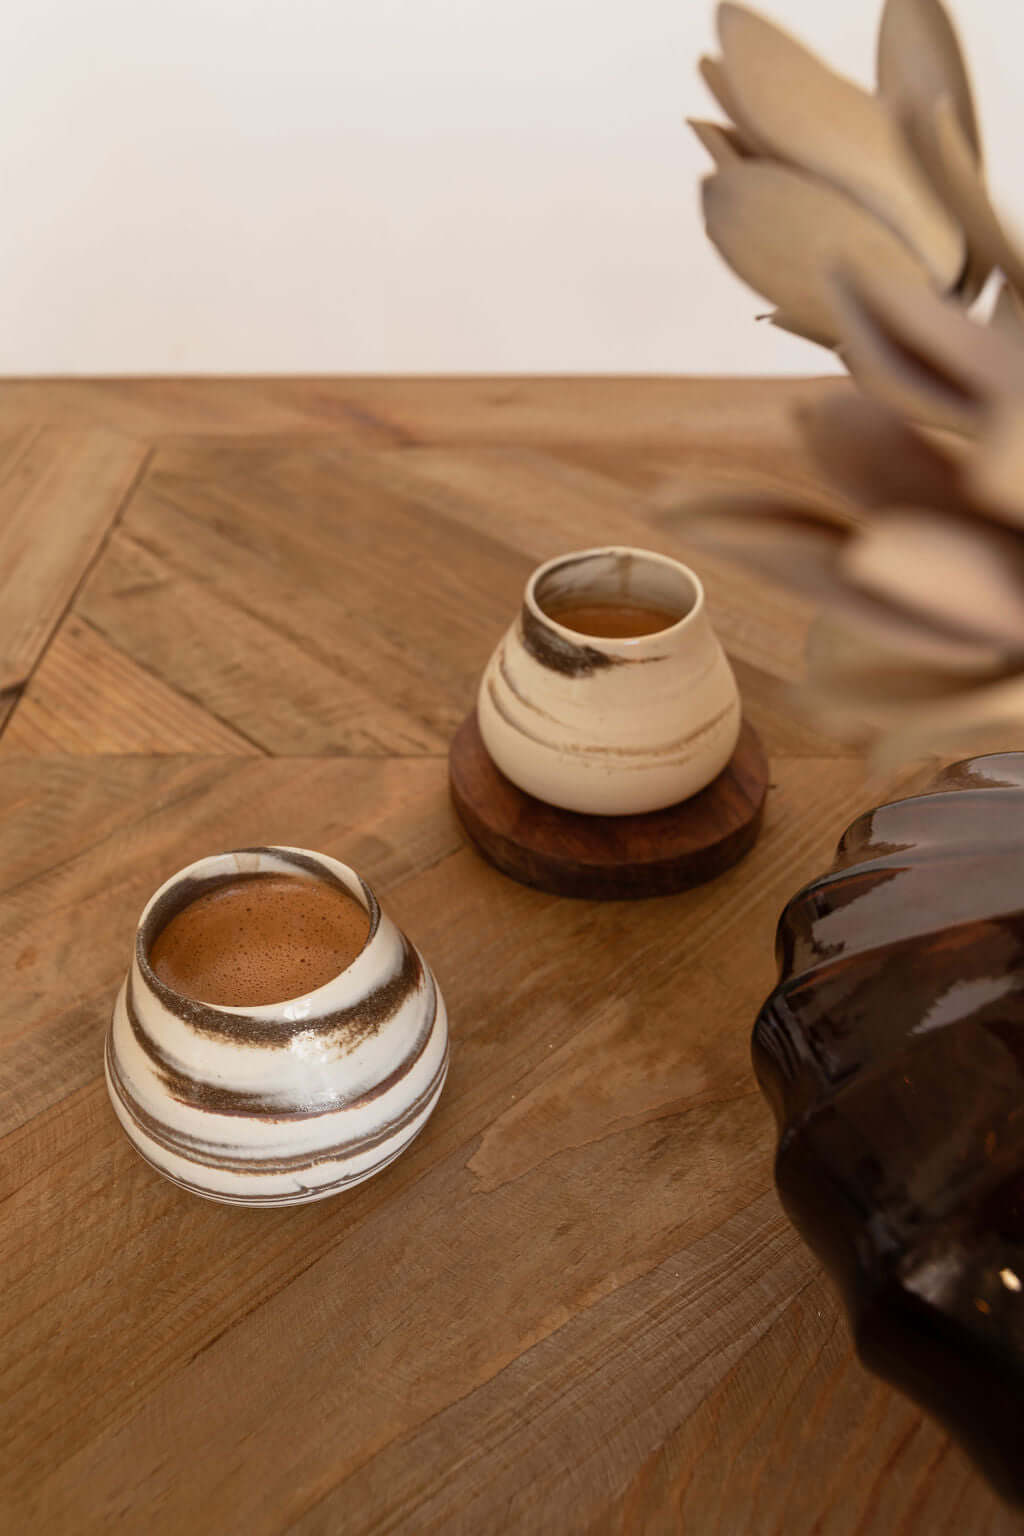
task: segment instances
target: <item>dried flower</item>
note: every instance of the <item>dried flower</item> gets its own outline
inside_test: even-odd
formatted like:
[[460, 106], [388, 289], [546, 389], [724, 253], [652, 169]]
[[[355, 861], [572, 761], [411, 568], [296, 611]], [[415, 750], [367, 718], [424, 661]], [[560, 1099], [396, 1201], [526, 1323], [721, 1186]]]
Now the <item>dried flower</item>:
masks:
[[[985, 187], [975, 109], [961, 52], [940, 0], [887, 0], [880, 28], [876, 95], [840, 77], [768, 21], [736, 3], [718, 7], [722, 59], [702, 61], [702, 74], [732, 123], [693, 125], [718, 167], [703, 187], [709, 237], [738, 274], [778, 306], [773, 322], [837, 349], [863, 396], [832, 396], [798, 418], [809, 452], [842, 498], [836, 507], [788, 506], [748, 500], [691, 525], [694, 536], [815, 597], [824, 607], [808, 648], [810, 697], [835, 726], [872, 722], [891, 753], [930, 750], [982, 727], [1024, 719], [1024, 256], [995, 213]], [[996, 267], [1005, 279], [989, 326], [969, 317], [967, 307]]]
[[772, 322], [831, 346], [840, 338], [824, 278], [839, 259], [865, 270], [879, 270], [971, 301], [995, 260], [990, 205], [984, 189], [976, 117], [965, 65], [948, 17], [937, 0], [887, 0], [880, 31], [878, 55], [879, 92], [872, 94], [835, 72], [781, 29], [745, 6], [726, 2], [717, 9], [722, 58], [701, 61], [703, 78], [732, 122], [729, 128], [697, 121], [692, 125], [718, 167], [702, 187], [707, 232], [729, 265], [777, 306]]
[[839, 732], [863, 736], [866, 726], [883, 733], [886, 754], [935, 750], [982, 727], [1019, 720], [1024, 713], [1024, 543], [1014, 517], [1002, 522], [973, 492], [971, 458], [910, 425], [885, 405], [857, 395], [835, 394], [797, 413], [797, 422], [811, 457], [835, 489], [838, 501], [828, 506], [784, 504], [764, 497], [690, 510], [689, 537], [813, 598], [823, 609], [810, 634], [806, 701]]

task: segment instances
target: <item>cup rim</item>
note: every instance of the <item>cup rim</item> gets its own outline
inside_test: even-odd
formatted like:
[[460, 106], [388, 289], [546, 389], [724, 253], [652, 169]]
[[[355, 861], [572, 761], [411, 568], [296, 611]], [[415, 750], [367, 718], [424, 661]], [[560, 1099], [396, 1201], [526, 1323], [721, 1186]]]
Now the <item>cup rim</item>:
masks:
[[[582, 644], [597, 650], [625, 647], [635, 649], [660, 641], [667, 636], [675, 637], [687, 626], [696, 621], [705, 608], [705, 593], [702, 581], [693, 569], [675, 558], [642, 547], [617, 545], [601, 545], [570, 551], [551, 558], [536, 568], [528, 579], [524, 595], [524, 603], [532, 618], [548, 626], [569, 643], [578, 646]], [[674, 623], [649, 634], [618, 637], [593, 636], [564, 626], [544, 610], [537, 598], [537, 586], [551, 573], [566, 565], [601, 556], [618, 556], [622, 555], [663, 566], [684, 577], [693, 586], [694, 598], [691, 608]]]
[[[295, 1007], [319, 996], [354, 968], [366, 953], [380, 928], [382, 912], [372, 888], [355, 869], [323, 853], [293, 845], [268, 845], [227, 850], [204, 856], [183, 867], [167, 878], [146, 902], [136, 925], [134, 956], [144, 982], [165, 1004], [171, 1001], [185, 1008], [256, 1020], [278, 1019], [282, 1009]], [[260, 854], [293, 856], [296, 878], [318, 878], [321, 871], [332, 877], [365, 906], [369, 919], [369, 928], [362, 946], [349, 964], [315, 989], [270, 1003], [249, 1005], [230, 1005], [214, 1003], [179, 992], [157, 976], [150, 963], [149, 951], [157, 936], [176, 913], [203, 893], [198, 891], [165, 916], [151, 932], [147, 931], [161, 902], [185, 881], [221, 874], [228, 880], [249, 874], [259, 878], [260, 872], [238, 867], [233, 871], [224, 865], [229, 859]], [[267, 870], [266, 874], [283, 872]]]

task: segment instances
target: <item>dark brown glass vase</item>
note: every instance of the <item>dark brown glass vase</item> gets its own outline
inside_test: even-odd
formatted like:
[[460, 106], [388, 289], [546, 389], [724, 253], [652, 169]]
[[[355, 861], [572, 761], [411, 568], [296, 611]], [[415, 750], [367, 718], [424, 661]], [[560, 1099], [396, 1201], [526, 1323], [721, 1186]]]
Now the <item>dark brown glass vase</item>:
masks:
[[912, 1396], [957, 1437], [1004, 1496], [1024, 1504], [1024, 752], [972, 759], [943, 773], [927, 793], [879, 808], [859, 818], [844, 834], [831, 870], [794, 897], [783, 913], [776, 938], [781, 979], [759, 1014], [753, 1037], [754, 1070], [778, 1122], [777, 1185], [785, 1209], [842, 1292], [859, 1356], [867, 1366]]

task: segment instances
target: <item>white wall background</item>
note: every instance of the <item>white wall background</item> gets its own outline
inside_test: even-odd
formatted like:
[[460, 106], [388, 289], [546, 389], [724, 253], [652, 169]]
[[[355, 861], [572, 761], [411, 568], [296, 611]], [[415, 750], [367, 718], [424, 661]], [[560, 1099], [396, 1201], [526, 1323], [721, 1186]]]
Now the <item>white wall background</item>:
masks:
[[[87, 0], [0, 0], [0, 372], [813, 372], [827, 369], [827, 354], [752, 320], [761, 304], [723, 269], [703, 236], [695, 189], [708, 163], [681, 118], [711, 112], [695, 64], [712, 43], [712, 0]], [[1024, 219], [1019, 147], [1024, 119], [1024, 7], [1019, 0], [958, 0], [957, 17], [980, 96], [993, 182], [1004, 207]], [[762, 7], [853, 75], [870, 79], [879, 0], [762, 0]]]

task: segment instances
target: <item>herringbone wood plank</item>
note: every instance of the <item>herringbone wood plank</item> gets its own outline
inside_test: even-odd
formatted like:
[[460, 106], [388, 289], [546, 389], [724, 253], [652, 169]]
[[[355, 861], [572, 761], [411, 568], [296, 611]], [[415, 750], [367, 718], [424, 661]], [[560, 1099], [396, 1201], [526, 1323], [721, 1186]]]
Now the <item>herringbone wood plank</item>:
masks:
[[[11, 1531], [84, 1533], [596, 1532], [987, 1533], [1017, 1529], [940, 1430], [855, 1363], [836, 1298], [779, 1210], [770, 1178], [774, 1133], [749, 1071], [749, 1025], [773, 974], [773, 924], [785, 898], [822, 867], [847, 819], [916, 775], [866, 785], [861, 760], [802, 718], [794, 703], [809, 609], [729, 564], [691, 551], [678, 501], [741, 486], [786, 495], [821, 494], [787, 424], [790, 404], [834, 383], [673, 380], [111, 380], [0, 382], [0, 512], [19, 577], [0, 567], [5, 668], [0, 696], [0, 1136], [0, 1513]], [[101, 1077], [102, 1034], [143, 900], [170, 872], [205, 852], [265, 840], [316, 846], [359, 867], [434, 964], [452, 1011], [453, 1070], [438, 1112], [407, 1155], [370, 1183], [323, 1205], [253, 1213], [200, 1202], [163, 1181], [136, 1157], [110, 1114]], [[445, 749], [533, 564], [563, 549], [599, 542], [639, 542], [694, 561], [774, 770], [763, 835], [749, 859], [710, 886], [662, 901], [621, 905], [561, 901], [506, 882], [468, 849], [447, 802]]]

